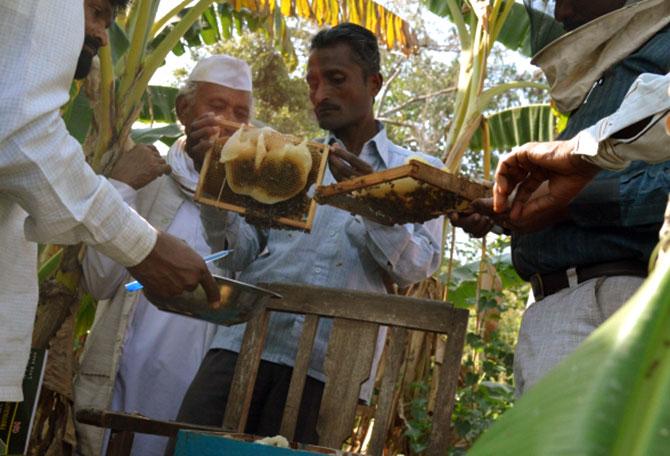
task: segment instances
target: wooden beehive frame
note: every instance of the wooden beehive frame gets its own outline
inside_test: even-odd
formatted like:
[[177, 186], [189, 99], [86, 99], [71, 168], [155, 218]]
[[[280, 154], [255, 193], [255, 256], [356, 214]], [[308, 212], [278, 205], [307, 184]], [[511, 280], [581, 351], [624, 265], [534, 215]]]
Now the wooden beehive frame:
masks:
[[[365, 202], [366, 196], [362, 196], [361, 192], [372, 188], [380, 184], [391, 183], [396, 180], [411, 177], [419, 183], [427, 184], [449, 194], [455, 195], [464, 200], [470, 201], [491, 196], [490, 184], [477, 183], [466, 178], [452, 174], [435, 167], [416, 160], [410, 160], [409, 164], [362, 176], [349, 180], [317, 188], [315, 198], [319, 204], [326, 204], [361, 215], [383, 224], [390, 225], [397, 223], [407, 223], [408, 221], [399, 222], [393, 218], [393, 214], [382, 214], [370, 208]], [[428, 217], [424, 220], [415, 220], [421, 222], [433, 217]]]
[[[213, 198], [205, 192], [205, 185], [208, 173], [212, 164], [214, 151], [210, 149], [207, 153], [204, 160], [195, 194], [195, 200], [200, 203], [235, 212], [244, 215], [250, 213], [246, 207], [221, 200], [221, 194], [226, 184], [224, 179], [222, 183], [220, 191], [216, 198]], [[316, 201], [311, 197], [305, 219], [300, 219], [283, 216], [273, 216], [272, 221], [278, 224], [308, 232], [311, 230], [316, 211], [317, 205]], [[307, 146], [311, 152], [318, 152], [321, 158], [320, 161], [313, 163], [313, 168], [318, 167], [315, 180], [307, 183], [305, 192], [313, 185], [319, 186], [323, 180], [328, 157], [328, 145], [315, 142], [307, 142]], [[236, 130], [243, 126], [242, 124], [221, 120], [220, 125], [232, 128]], [[301, 139], [291, 135], [283, 134], [291, 141], [297, 143], [301, 142]], [[237, 195], [242, 199], [251, 198], [243, 195]], [[302, 191], [299, 195], [303, 195]]]

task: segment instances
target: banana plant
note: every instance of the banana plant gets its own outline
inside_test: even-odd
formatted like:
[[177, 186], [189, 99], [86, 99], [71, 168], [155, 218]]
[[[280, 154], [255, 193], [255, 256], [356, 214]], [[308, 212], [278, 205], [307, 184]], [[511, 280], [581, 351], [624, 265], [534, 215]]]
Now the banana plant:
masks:
[[522, 81], [505, 83], [484, 90], [484, 85], [487, 75], [487, 61], [495, 42], [499, 40], [512, 49], [529, 50], [528, 38], [529, 24], [522, 6], [510, 0], [424, 0], [430, 10], [439, 15], [448, 16], [456, 27], [460, 43], [460, 48], [458, 85], [453, 117], [446, 133], [446, 142], [444, 160], [448, 171], [456, 172], [474, 134], [480, 126], [484, 111], [495, 97], [509, 90], [532, 87], [546, 89], [545, 85], [539, 83]]
[[[533, 104], [504, 110], [483, 117], [481, 127], [477, 129], [470, 142], [469, 149], [475, 151], [485, 151], [485, 142], [488, 141], [488, 145], [492, 150], [507, 151], [516, 146], [529, 142], [540, 142], [549, 141], [554, 138], [556, 130], [556, 119], [550, 104]], [[488, 138], [483, 137], [488, 134]]]

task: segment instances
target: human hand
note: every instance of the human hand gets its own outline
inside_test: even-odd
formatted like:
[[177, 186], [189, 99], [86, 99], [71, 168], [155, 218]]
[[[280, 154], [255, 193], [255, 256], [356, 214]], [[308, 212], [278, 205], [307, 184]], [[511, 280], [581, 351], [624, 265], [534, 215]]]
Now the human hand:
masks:
[[234, 134], [234, 129], [228, 128], [221, 126], [219, 117], [211, 112], [207, 112], [193, 121], [186, 129], [187, 138], [186, 143], [186, 150], [188, 154], [193, 160], [196, 170], [200, 171], [207, 151], [212, 148], [216, 140], [220, 136], [228, 136]]
[[156, 244], [147, 257], [137, 265], [127, 269], [143, 286], [146, 295], [161, 298], [173, 297], [179, 295], [185, 290], [192, 291], [200, 284], [203, 288], [212, 307], [216, 308], [220, 306], [220, 293], [217, 285], [202, 258], [183, 241], [167, 233], [159, 232]]
[[491, 198], [474, 200], [465, 211], [461, 212], [454, 211], [447, 214], [450, 221], [453, 225], [462, 229], [471, 236], [476, 238], [480, 238], [486, 235], [492, 228], [495, 222], [492, 216], [493, 212], [492, 205], [493, 203]]
[[338, 144], [333, 144], [330, 146], [328, 159], [331, 172], [338, 182], [360, 176], [372, 173], [373, 171], [372, 167], [366, 162], [361, 159], [357, 156], [347, 151]]
[[123, 152], [112, 169], [108, 177], [123, 182], [136, 190], [140, 189], [162, 175], [171, 173], [171, 168], [160, 155], [157, 149], [151, 145], [138, 144], [131, 149]]
[[[540, 221], [544, 215], [555, 211], [564, 212], [572, 199], [589, 183], [598, 172], [600, 168], [581, 159], [580, 156], [572, 153], [575, 145], [574, 141], [555, 141], [542, 143], [529, 143], [515, 149], [500, 161], [496, 171], [493, 195], [493, 208], [498, 213], [505, 211], [509, 204], [510, 195], [516, 189], [516, 195], [511, 203], [509, 218], [511, 222], [522, 226], [532, 221]], [[544, 181], [548, 181], [547, 189], [539, 194], [533, 195]]]

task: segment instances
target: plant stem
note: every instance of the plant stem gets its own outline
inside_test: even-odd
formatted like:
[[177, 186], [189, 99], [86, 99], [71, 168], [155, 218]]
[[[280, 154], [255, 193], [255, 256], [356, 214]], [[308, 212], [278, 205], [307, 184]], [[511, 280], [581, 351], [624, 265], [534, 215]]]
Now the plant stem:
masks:
[[173, 8], [156, 22], [153, 26], [151, 30], [150, 36], [155, 37], [167, 23], [171, 19], [185, 8], [189, 4], [194, 0], [184, 0]]

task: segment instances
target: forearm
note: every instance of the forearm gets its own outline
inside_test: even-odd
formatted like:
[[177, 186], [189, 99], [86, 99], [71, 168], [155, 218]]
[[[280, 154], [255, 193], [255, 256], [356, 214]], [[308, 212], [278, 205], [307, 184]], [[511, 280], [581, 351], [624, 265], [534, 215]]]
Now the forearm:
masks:
[[[32, 241], [64, 244], [87, 243], [125, 266], [133, 266], [141, 262], [154, 247], [157, 232], [133, 210], [126, 205], [116, 191], [104, 178], [97, 176], [85, 162], [79, 144], [64, 131], [64, 127], [57, 119], [51, 119], [43, 131], [51, 130], [52, 134], [46, 139], [39, 134], [32, 136], [20, 133], [8, 138], [3, 145], [0, 155], [0, 190], [21, 205], [29, 214], [25, 227], [26, 238]], [[56, 135], [53, 129], [61, 126], [63, 131]], [[43, 121], [32, 124], [41, 125]]]
[[429, 277], [439, 267], [441, 251], [441, 235], [443, 223], [442, 217], [427, 222], [423, 224], [412, 224], [398, 225], [390, 227], [376, 223], [361, 217], [355, 217], [346, 225], [347, 234], [351, 239], [354, 246], [368, 251], [380, 267], [386, 271], [399, 286], [405, 287]]
[[[120, 264], [100, 252], [90, 247], [86, 249], [82, 264], [83, 278], [86, 289], [96, 300], [108, 299], [112, 298], [118, 288], [128, 276], [127, 270]], [[136, 207], [137, 191], [128, 185], [122, 182], [110, 178], [110, 182], [123, 198], [124, 202], [134, 209]]]

